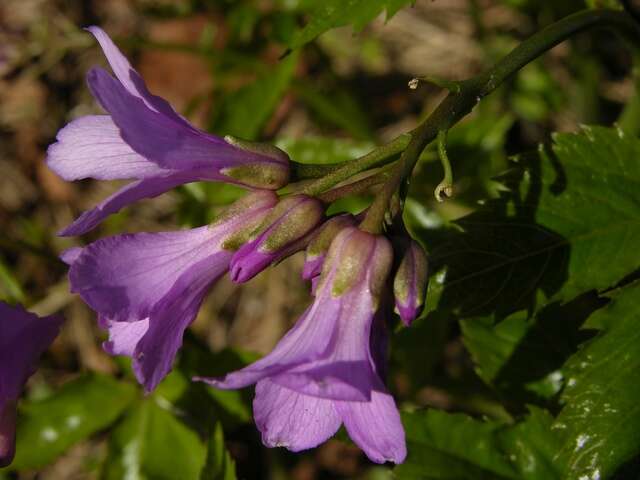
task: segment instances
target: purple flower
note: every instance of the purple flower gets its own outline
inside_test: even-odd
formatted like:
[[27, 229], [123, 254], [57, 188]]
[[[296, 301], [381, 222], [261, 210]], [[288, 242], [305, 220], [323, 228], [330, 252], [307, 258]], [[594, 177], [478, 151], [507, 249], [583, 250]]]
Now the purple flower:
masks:
[[289, 164], [287, 155], [277, 148], [245, 142], [228, 137], [223, 139], [197, 129], [176, 113], [165, 100], [150, 93], [140, 75], [133, 68], [104, 31], [97, 27], [87, 28], [99, 42], [116, 78], [100, 68], [92, 68], [87, 75], [88, 87], [109, 115], [85, 116], [71, 122], [58, 133], [57, 142], [48, 147], [47, 166], [67, 181], [93, 177], [102, 180], [125, 179], [135, 180], [85, 213], [59, 234], [66, 236], [82, 234], [94, 228], [109, 215], [138, 200], [157, 196], [179, 185], [200, 180], [218, 180], [253, 187], [276, 189], [286, 184], [289, 176]]
[[382, 380], [385, 345], [380, 301], [392, 263], [392, 250], [388, 240], [350, 227], [342, 230], [332, 243], [326, 259], [314, 302], [270, 354], [258, 361], [221, 379], [197, 378], [217, 388], [232, 389], [243, 387], [257, 382], [254, 403], [254, 415], [266, 446], [283, 446], [294, 452], [314, 447], [329, 439], [343, 423], [350, 436], [374, 462], [402, 462], [406, 455], [404, 433], [393, 398], [387, 391]]
[[30, 375], [34, 373], [38, 359], [49, 346], [57, 335], [63, 320], [57, 316], [50, 316], [41, 318], [17, 306], [13, 307], [0, 301], [0, 467], [4, 467], [10, 464], [13, 459], [15, 452], [16, 405], [24, 384]]
[[115, 355], [132, 356], [134, 372], [147, 391], [152, 391], [171, 369], [176, 354], [181, 345], [184, 331], [194, 320], [205, 295], [212, 284], [226, 272], [237, 244], [242, 243], [276, 203], [278, 197], [271, 191], [264, 190], [250, 193], [233, 204], [211, 225], [184, 231], [120, 235], [101, 239], [84, 248], [75, 248], [64, 253], [62, 259], [70, 265], [69, 277], [72, 291], [78, 293], [87, 304], [98, 313], [100, 325], [109, 331], [109, 339], [104, 345], [106, 352]]
[[252, 238], [237, 251], [231, 262], [230, 272], [232, 280], [239, 283], [248, 281], [269, 265], [304, 248], [314, 230], [323, 219], [325, 207], [318, 199], [304, 195], [294, 195], [283, 198], [273, 209], [260, 227], [252, 234]]
[[426, 293], [428, 277], [428, 263], [426, 253], [419, 243], [412, 239], [404, 238], [398, 242], [397, 246], [402, 252], [399, 266], [394, 278], [393, 287], [395, 299], [395, 310], [399, 315], [404, 324], [408, 326], [419, 316], [424, 306], [424, 301]]

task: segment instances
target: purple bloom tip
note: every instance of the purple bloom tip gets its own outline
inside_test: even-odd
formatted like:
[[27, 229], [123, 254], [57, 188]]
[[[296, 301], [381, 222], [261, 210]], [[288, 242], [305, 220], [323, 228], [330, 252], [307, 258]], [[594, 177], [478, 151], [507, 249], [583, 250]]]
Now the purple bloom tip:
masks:
[[314, 230], [322, 220], [324, 213], [324, 205], [317, 199], [303, 195], [293, 195], [283, 199], [275, 206], [261, 225], [253, 234], [253, 238], [238, 250], [231, 261], [230, 276], [233, 282], [242, 283], [248, 281], [268, 266], [304, 248]]
[[426, 253], [419, 243], [414, 240], [405, 238], [400, 240], [396, 243], [396, 248], [402, 250], [402, 254], [399, 265], [394, 278], [393, 288], [395, 299], [395, 309], [398, 314], [405, 325], [409, 326], [420, 314], [424, 306], [424, 301], [426, 293], [428, 278], [428, 262]]

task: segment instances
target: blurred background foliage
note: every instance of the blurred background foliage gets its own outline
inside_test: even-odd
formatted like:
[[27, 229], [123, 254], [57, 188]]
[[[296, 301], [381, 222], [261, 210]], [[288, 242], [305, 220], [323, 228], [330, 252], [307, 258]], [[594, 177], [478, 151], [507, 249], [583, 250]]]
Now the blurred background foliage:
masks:
[[[100, 111], [83, 80], [89, 66], [106, 63], [94, 41], [81, 27], [100, 24], [127, 53], [150, 87], [201, 128], [217, 133], [273, 142], [301, 163], [334, 163], [354, 158], [414, 127], [445, 95], [441, 88], [424, 82], [414, 91], [406, 85], [415, 76], [463, 80], [487, 68], [530, 34], [559, 18], [585, 7], [618, 6], [612, 1], [470, 0], [365, 1], [277, 0], [2, 0], [0, 14], [0, 297], [45, 315], [59, 310], [68, 318], [63, 331], [28, 387], [20, 414], [18, 455], [11, 471], [0, 471], [0, 479], [200, 479], [267, 478], [300, 480], [330, 478], [560, 479], [638, 478], [639, 417], [631, 411], [621, 432], [615, 412], [632, 409], [637, 388], [608, 391], [609, 402], [591, 422], [587, 407], [601, 401], [596, 387], [562, 388], [586, 375], [595, 386], [620, 366], [618, 384], [631, 385], [640, 359], [637, 342], [599, 368], [589, 355], [637, 335], [628, 306], [637, 305], [638, 287], [610, 290], [632, 282], [637, 268], [638, 209], [640, 106], [631, 53], [614, 33], [598, 30], [578, 35], [527, 66], [449, 133], [448, 153], [454, 164], [456, 197], [439, 205], [432, 195], [443, 174], [433, 146], [424, 152], [413, 179], [404, 219], [432, 254], [433, 265], [427, 312], [411, 329], [397, 329], [392, 346], [389, 385], [406, 414], [410, 458], [397, 470], [370, 464], [344, 434], [303, 455], [263, 448], [251, 418], [251, 391], [223, 392], [190, 383], [191, 374], [220, 375], [269, 351], [309, 302], [308, 286], [298, 278], [302, 260], [298, 254], [241, 287], [224, 280], [215, 287], [189, 333], [177, 367], [154, 394], [145, 397], [133, 381], [128, 362], [103, 354], [93, 314], [68, 289], [65, 266], [56, 258], [63, 249], [118, 232], [159, 231], [204, 224], [243, 191], [224, 184], [196, 183], [128, 208], [82, 239], [57, 238], [54, 233], [117, 188], [116, 182], [63, 182], [44, 165], [45, 150], [66, 121]], [[600, 443], [584, 458], [572, 451], [572, 444], [597, 437]], [[367, 205], [367, 198], [347, 198], [333, 209], [357, 211]], [[580, 129], [581, 124], [613, 125], [619, 129]], [[602, 341], [575, 352], [598, 332]], [[570, 403], [577, 397], [593, 403]]]

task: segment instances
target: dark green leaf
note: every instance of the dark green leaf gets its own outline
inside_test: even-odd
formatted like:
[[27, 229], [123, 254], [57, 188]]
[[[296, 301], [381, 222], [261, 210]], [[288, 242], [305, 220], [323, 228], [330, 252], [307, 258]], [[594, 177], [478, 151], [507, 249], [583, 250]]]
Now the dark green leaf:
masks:
[[640, 369], [640, 316], [640, 282], [610, 293], [611, 303], [594, 314], [588, 323], [601, 325], [604, 330], [569, 361], [563, 371], [568, 379], [561, 399], [567, 403], [554, 423], [554, 430], [563, 437], [564, 443], [558, 454], [557, 463], [564, 467], [564, 479], [571, 480], [609, 478], [620, 467], [640, 452], [640, 410], [638, 406], [640, 391], [638, 376]]
[[480, 480], [484, 479], [551, 480], [558, 479], [551, 462], [555, 443], [550, 431], [551, 417], [539, 409], [532, 409], [530, 414], [520, 423], [510, 426], [495, 422], [483, 422], [461, 414], [452, 414], [433, 410], [402, 415], [407, 435], [409, 454], [407, 460], [394, 471], [400, 479], [431, 479]]
[[133, 385], [116, 381], [108, 377], [96, 375], [88, 375], [66, 384], [51, 396], [38, 401], [24, 402], [21, 406], [18, 424], [17, 453], [12, 469], [38, 468], [50, 463], [74, 444], [107, 427], [114, 422], [134, 399], [136, 390]]
[[296, 49], [311, 41], [319, 35], [327, 30], [341, 26], [352, 25], [356, 31], [360, 31], [381, 13], [386, 10], [386, 19], [390, 18], [401, 8], [416, 0], [329, 0], [327, 1], [316, 1], [316, 7], [311, 14], [308, 22], [305, 27], [294, 35], [289, 45], [290, 49]]
[[187, 427], [170, 412], [159, 406], [153, 398], [149, 398], [136, 407], [112, 433], [109, 449], [109, 454], [104, 467], [103, 478], [107, 480], [120, 480], [124, 478], [133, 478], [143, 480], [172, 480], [176, 479], [187, 480], [199, 480], [201, 470], [205, 462], [206, 450], [196, 433]]
[[216, 423], [214, 430], [208, 442], [206, 463], [201, 473], [200, 480], [236, 480], [235, 464], [225, 447], [223, 430], [220, 423]]
[[520, 165], [502, 179], [511, 190], [496, 200], [489, 201], [480, 209], [456, 222], [457, 226], [442, 236], [425, 231], [426, 246], [431, 246], [431, 259], [435, 271], [446, 266], [446, 275], [435, 282], [443, 291], [439, 307], [450, 307], [464, 316], [493, 315], [501, 319], [519, 309], [539, 309], [551, 300], [566, 301], [592, 289], [602, 290], [612, 286], [640, 266], [637, 250], [640, 239], [640, 167], [640, 140], [623, 135], [615, 129], [592, 127], [578, 134], [555, 134], [553, 147], [531, 158], [520, 158]]

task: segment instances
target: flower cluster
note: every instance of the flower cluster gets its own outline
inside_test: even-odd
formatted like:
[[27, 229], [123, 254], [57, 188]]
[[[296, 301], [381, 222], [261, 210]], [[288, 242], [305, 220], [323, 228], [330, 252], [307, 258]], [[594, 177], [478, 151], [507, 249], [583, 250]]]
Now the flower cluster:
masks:
[[34, 373], [37, 361], [41, 355], [49, 346], [57, 335], [62, 322], [62, 318], [55, 316], [40, 318], [20, 307], [12, 307], [0, 301], [0, 468], [9, 465], [13, 459], [15, 451], [16, 415], [17, 402], [24, 384], [29, 377]]
[[282, 446], [294, 451], [311, 448], [330, 438], [343, 423], [352, 438], [374, 462], [403, 462], [406, 452], [404, 433], [396, 405], [384, 384], [387, 340], [386, 323], [395, 300], [396, 311], [407, 326], [421, 313], [426, 287], [426, 254], [416, 242], [404, 237], [393, 247], [387, 237], [358, 229], [358, 220], [349, 214], [326, 217], [326, 205], [317, 197], [297, 193], [279, 197], [274, 191], [288, 183], [290, 164], [285, 153], [273, 147], [210, 135], [193, 127], [164, 101], [149, 92], [140, 76], [101, 29], [91, 27], [116, 77], [97, 67], [88, 72], [88, 87], [109, 115], [81, 117], [63, 128], [48, 152], [48, 166], [63, 178], [132, 179], [131, 183], [80, 217], [60, 234], [75, 235], [87, 232], [112, 213], [139, 199], [156, 196], [178, 185], [199, 180], [223, 181], [246, 187], [249, 193], [226, 209], [212, 224], [185, 231], [115, 235], [63, 253], [72, 289], [97, 313], [100, 326], [109, 332], [104, 347], [110, 354], [131, 356], [135, 375], [147, 391], [152, 391], [171, 369], [186, 328], [192, 323], [210, 287], [228, 271], [233, 282], [244, 283], [269, 266], [294, 253], [306, 250], [303, 278], [312, 282], [314, 301], [291, 330], [265, 358], [222, 378], [197, 378], [219, 389], [237, 389], [256, 383], [254, 415], [266, 446]]

